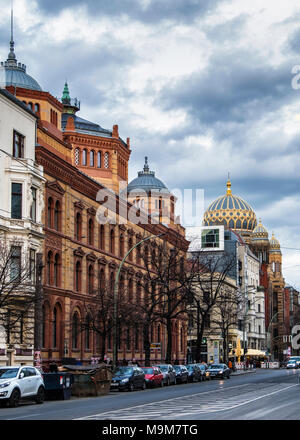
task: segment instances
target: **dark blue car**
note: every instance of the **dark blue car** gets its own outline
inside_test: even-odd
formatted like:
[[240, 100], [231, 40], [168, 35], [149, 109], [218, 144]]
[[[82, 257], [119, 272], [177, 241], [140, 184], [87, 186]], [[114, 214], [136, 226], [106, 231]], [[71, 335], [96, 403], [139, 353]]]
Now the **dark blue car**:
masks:
[[110, 389], [115, 390], [123, 391], [125, 390], [132, 391], [135, 389], [145, 389], [146, 387], [145, 376], [144, 371], [140, 368], [136, 366], [121, 366], [116, 369], [113, 375], [111, 382]]

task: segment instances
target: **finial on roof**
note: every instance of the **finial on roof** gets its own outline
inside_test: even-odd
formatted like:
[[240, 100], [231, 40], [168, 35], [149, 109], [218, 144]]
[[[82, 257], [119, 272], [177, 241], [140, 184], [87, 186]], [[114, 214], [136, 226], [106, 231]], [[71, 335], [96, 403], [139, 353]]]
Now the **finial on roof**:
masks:
[[10, 47], [10, 53], [9, 51], [7, 62], [8, 60], [11, 64], [15, 64], [17, 63], [16, 56], [14, 50], [14, 46], [13, 29], [13, 0], [11, 3], [11, 30]]
[[61, 101], [62, 101], [62, 103], [66, 104], [70, 104], [71, 100], [69, 90], [67, 81], [66, 80], [64, 87], [63, 93]]
[[232, 193], [231, 189], [231, 185], [230, 176], [228, 172], [227, 190], [227, 195], [231, 195]]
[[148, 157], [145, 157], [145, 159], [144, 172], [149, 172]]

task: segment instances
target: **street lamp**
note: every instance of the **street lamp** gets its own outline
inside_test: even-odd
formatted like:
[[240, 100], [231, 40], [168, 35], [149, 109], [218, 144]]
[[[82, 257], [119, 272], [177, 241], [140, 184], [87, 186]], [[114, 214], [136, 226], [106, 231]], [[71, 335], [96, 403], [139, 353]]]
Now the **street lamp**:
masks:
[[137, 247], [144, 242], [153, 238], [157, 238], [165, 234], [166, 233], [162, 233], [158, 235], [152, 235], [148, 237], [143, 239], [134, 245], [126, 254], [120, 263], [115, 282], [114, 287], [114, 324], [113, 357], [113, 369], [117, 368], [116, 367], [117, 359], [117, 332], [118, 310], [118, 284], [121, 271], [123, 265], [128, 255]]

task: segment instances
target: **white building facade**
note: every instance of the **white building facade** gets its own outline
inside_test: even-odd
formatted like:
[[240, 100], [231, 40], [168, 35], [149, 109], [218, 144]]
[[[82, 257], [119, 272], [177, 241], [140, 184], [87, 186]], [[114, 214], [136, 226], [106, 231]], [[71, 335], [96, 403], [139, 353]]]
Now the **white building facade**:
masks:
[[[28, 267], [28, 276], [27, 289], [31, 292], [35, 290], [36, 276], [36, 257], [42, 250], [44, 236], [43, 231], [42, 217], [44, 193], [44, 187], [43, 168], [35, 163], [35, 152], [37, 116], [10, 93], [4, 89], [0, 89], [0, 186], [1, 190], [0, 201], [0, 243], [13, 250], [14, 260], [14, 271], [18, 265], [23, 268]], [[4, 324], [0, 322], [0, 365], [19, 364], [33, 364], [33, 325], [32, 321], [30, 330], [21, 321], [16, 324], [19, 328], [18, 332], [8, 332]], [[24, 320], [29, 319], [25, 315]]]

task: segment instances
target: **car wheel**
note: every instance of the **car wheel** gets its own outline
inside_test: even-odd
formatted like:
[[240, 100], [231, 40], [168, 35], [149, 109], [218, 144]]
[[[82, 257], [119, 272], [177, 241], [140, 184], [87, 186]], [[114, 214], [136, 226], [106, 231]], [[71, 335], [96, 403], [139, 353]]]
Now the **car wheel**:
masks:
[[132, 382], [130, 382], [128, 386], [128, 391], [132, 392], [134, 390], [134, 386]]
[[163, 387], [164, 386], [164, 382], [165, 381], [161, 380], [160, 385], [160, 387]]
[[45, 399], [45, 392], [44, 387], [41, 386], [38, 390], [38, 392], [35, 398], [35, 402], [38, 404], [43, 404]]
[[228, 374], [227, 378], [230, 379], [230, 374]]
[[174, 381], [174, 385], [178, 384], [177, 383], [177, 379], [175, 377]]
[[167, 382], [167, 386], [170, 386], [170, 379], [168, 377]]
[[9, 399], [9, 407], [17, 407], [19, 404], [20, 398], [20, 394], [19, 390], [15, 389], [16, 390], [13, 390]]
[[146, 388], [146, 384], [144, 380], [141, 388], [143, 390], [147, 389]]

